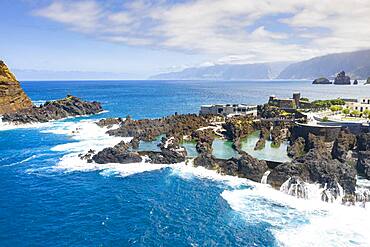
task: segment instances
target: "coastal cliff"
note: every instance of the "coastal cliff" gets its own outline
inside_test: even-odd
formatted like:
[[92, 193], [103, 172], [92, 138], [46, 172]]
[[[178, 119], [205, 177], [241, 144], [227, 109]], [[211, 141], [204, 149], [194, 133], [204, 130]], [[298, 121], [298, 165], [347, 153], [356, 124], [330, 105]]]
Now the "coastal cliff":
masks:
[[14, 75], [9, 69], [4, 62], [0, 60], [0, 115], [16, 112], [16, 111], [32, 107], [32, 103], [29, 97], [25, 93]]
[[13, 73], [9, 69], [4, 62], [0, 60], [0, 115], [2, 115], [1, 121], [5, 123], [20, 124], [24, 124], [42, 122], [47, 122], [51, 120], [56, 120], [68, 117], [96, 114], [103, 111], [100, 103], [95, 101], [91, 102], [84, 101], [74, 96], [70, 95], [63, 99], [47, 102], [45, 104], [38, 106], [34, 106], [29, 98], [23, 90]]

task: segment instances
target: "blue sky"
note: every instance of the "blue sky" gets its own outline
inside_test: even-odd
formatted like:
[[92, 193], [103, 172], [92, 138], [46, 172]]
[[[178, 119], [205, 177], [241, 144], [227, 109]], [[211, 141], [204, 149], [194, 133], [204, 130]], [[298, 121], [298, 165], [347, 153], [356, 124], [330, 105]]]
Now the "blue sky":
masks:
[[129, 1], [107, 0], [0, 0], [2, 17], [0, 24], [1, 31], [0, 42], [0, 56], [12, 69], [27, 70], [104, 72], [115, 73], [119, 77], [144, 79], [153, 74], [178, 70], [191, 66], [201, 66], [226, 63], [245, 63], [287, 61], [296, 61], [324, 54], [370, 48], [370, 32], [368, 26], [370, 22], [370, 0], [303, 0], [299, 1], [289, 0], [272, 1], [268, 0], [215, 0], [169, 1], [163, 0], [151, 1], [145, 0]]

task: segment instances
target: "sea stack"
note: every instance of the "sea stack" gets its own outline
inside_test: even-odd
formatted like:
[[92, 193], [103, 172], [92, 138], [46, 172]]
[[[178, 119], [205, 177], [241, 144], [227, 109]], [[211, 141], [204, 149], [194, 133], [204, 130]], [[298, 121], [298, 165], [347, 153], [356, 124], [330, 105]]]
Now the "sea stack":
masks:
[[318, 78], [314, 80], [312, 84], [332, 84], [332, 82], [326, 78], [324, 77], [320, 77], [322, 78]]
[[334, 81], [334, 84], [339, 85], [351, 85], [350, 78], [348, 75], [347, 77], [344, 71], [341, 71], [336, 77]]
[[10, 71], [4, 62], [0, 60], [0, 116], [7, 113], [11, 113], [27, 108], [32, 107], [32, 103], [29, 97], [25, 93], [18, 82], [15, 77]]

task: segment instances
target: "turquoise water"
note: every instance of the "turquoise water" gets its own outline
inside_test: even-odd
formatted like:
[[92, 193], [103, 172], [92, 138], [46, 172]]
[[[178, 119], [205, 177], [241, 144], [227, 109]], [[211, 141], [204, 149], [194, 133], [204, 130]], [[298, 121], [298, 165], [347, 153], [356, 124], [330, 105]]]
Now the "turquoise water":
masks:
[[146, 142], [148, 141], [140, 141], [139, 144], [139, 150], [142, 151], [160, 151], [160, 147], [158, 146], [161, 142], [162, 137], [166, 136], [165, 135], [161, 135], [157, 137], [156, 137], [154, 141]]
[[225, 140], [216, 138], [213, 142], [212, 145], [213, 150], [212, 154], [217, 158], [222, 159], [228, 159], [239, 156], [237, 152], [232, 148], [232, 141]]
[[283, 142], [279, 147], [275, 147], [271, 146], [272, 142], [268, 140], [267, 140], [264, 148], [260, 150], [254, 150], [254, 148], [259, 138], [259, 131], [257, 131], [246, 138], [246, 139], [242, 141], [242, 145], [241, 149], [246, 152], [250, 154], [252, 156], [258, 159], [280, 162], [285, 162], [290, 161], [290, 159], [287, 155], [287, 148], [288, 144], [287, 142]]
[[[288, 199], [279, 192], [265, 186], [261, 187], [249, 181], [223, 177], [205, 169], [181, 165], [120, 164], [102, 165], [88, 164], [78, 159], [78, 153], [114, 145], [121, 140], [108, 136], [91, 121], [106, 117], [126, 117], [129, 113], [134, 119], [160, 117], [177, 112], [181, 113], [198, 112], [200, 104], [221, 103], [242, 103], [255, 104], [265, 102], [271, 93], [287, 98], [294, 91], [302, 91], [303, 96], [313, 98], [327, 98], [369, 95], [369, 89], [362, 86], [352, 87], [324, 86], [314, 87], [308, 82], [278, 82], [266, 81], [252, 82], [111, 81], [59, 82], [23, 82], [22, 86], [34, 102], [39, 103], [63, 97], [69, 93], [87, 100], [101, 101], [107, 112], [95, 116], [70, 119], [24, 128], [13, 129], [2, 126], [0, 133], [0, 246], [280, 246], [302, 246], [305, 242], [312, 246], [366, 246], [369, 242], [366, 223], [368, 212], [336, 208], [332, 211], [315, 204]], [[81, 134], [72, 134], [77, 127], [81, 129]]]
[[180, 145], [185, 148], [187, 152], [187, 157], [192, 158], [196, 157], [198, 154], [197, 150], [196, 149], [196, 143], [194, 142], [185, 141]]

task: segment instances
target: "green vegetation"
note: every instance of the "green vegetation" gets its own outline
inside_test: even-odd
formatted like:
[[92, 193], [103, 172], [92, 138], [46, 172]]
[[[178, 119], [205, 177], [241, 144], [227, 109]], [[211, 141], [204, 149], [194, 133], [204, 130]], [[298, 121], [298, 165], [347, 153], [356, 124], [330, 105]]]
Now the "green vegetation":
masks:
[[272, 147], [270, 148], [279, 148], [281, 144], [278, 142], [273, 142], [275, 141], [271, 142], [270, 146]]
[[341, 99], [334, 99], [330, 100], [317, 100], [312, 102], [313, 107], [320, 108], [330, 108], [332, 106], [336, 105], [338, 106], [345, 105], [345, 101]]
[[346, 108], [342, 110], [342, 113], [346, 115], [350, 114], [350, 109]]
[[351, 116], [358, 117], [361, 115], [361, 112], [357, 110], [353, 110], [350, 114]]
[[327, 116], [325, 116], [324, 118], [323, 116], [322, 122], [328, 122], [329, 120]]
[[362, 112], [362, 113], [364, 117], [369, 118], [370, 118], [370, 110], [367, 109]]
[[309, 99], [307, 98], [302, 97], [300, 100], [302, 101], [309, 102]]
[[343, 108], [342, 106], [338, 105], [332, 105], [331, 107], [330, 105], [330, 110], [333, 112], [341, 111]]

